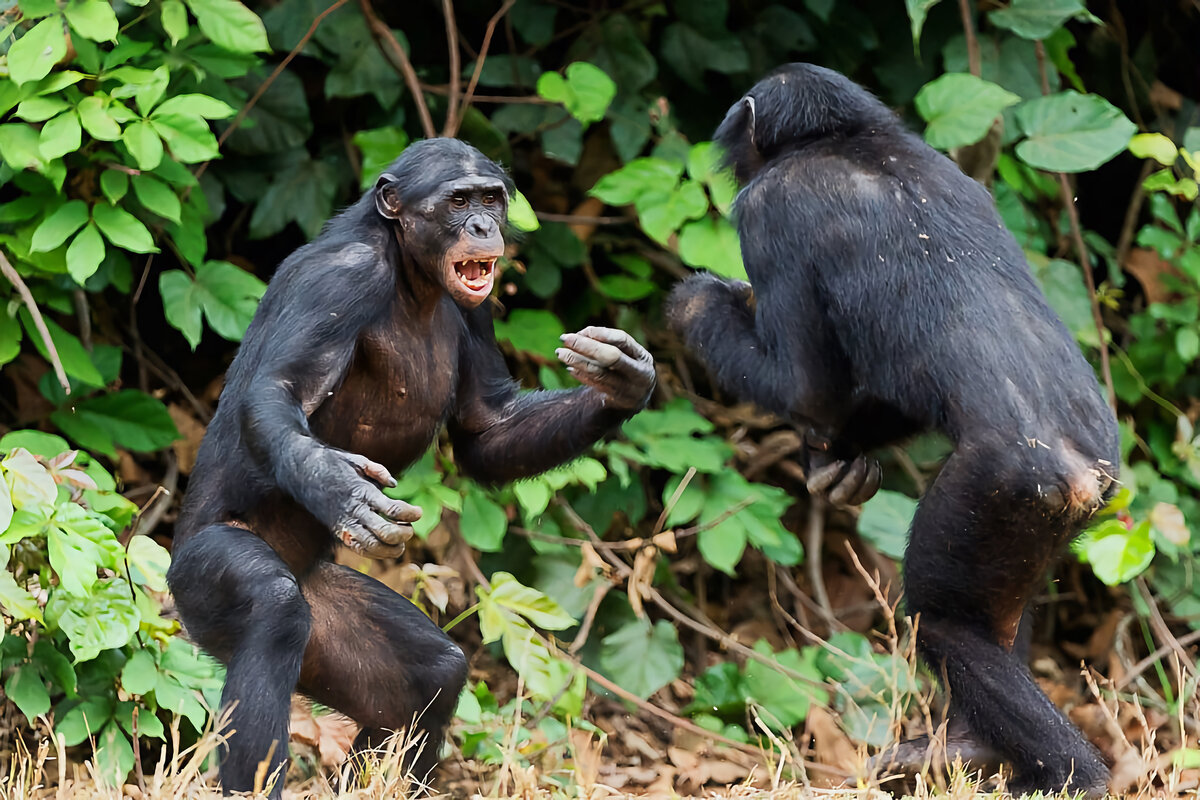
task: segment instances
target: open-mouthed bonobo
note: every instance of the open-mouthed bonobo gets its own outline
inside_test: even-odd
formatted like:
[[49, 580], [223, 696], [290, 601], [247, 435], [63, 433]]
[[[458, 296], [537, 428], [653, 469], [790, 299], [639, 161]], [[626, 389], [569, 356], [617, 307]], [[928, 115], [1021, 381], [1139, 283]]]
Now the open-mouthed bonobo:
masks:
[[[1014, 788], [1103, 792], [1108, 772], [1096, 751], [1036, 686], [1015, 640], [1026, 602], [1042, 587], [1051, 563], [1113, 491], [1119, 456], [1116, 421], [1099, 390], [1095, 374], [1032, 278], [1022, 251], [1002, 223], [987, 191], [910, 131], [876, 97], [838, 73], [795, 63], [763, 80], [731, 108], [716, 134], [742, 186], [735, 213], [749, 284], [696, 274], [676, 287], [668, 301], [668, 321], [726, 391], [795, 420], [808, 431], [809, 487], [841, 502], [862, 502], [878, 488], [878, 467], [863, 453], [922, 431], [940, 430], [954, 442], [954, 450], [917, 508], [904, 561], [907, 611], [917, 619], [917, 648], [934, 672], [948, 681], [953, 751], [982, 761], [995, 755], [1014, 766]], [[919, 767], [926, 749], [915, 741], [898, 747], [894, 764]]]
[[502, 250], [510, 181], [497, 165], [463, 142], [439, 138], [410, 145], [358, 202], [330, 221], [316, 240], [287, 257], [274, 276], [228, 374], [219, 407], [203, 441], [176, 531], [174, 556], [168, 579], [190, 637], [228, 665], [221, 705], [234, 708], [220, 776], [226, 792], [252, 789], [260, 762], [274, 772], [287, 758], [289, 703], [294, 689], [353, 718], [363, 726], [355, 747], [368, 747], [392, 729], [420, 730], [426, 738], [411, 767], [422, 780], [436, 764], [444, 730], [465, 680], [468, 665], [459, 647], [410, 602], [373, 579], [331, 562], [335, 542], [373, 558], [399, 557], [422, 510], [381, 492], [448, 427], [456, 460], [464, 473], [489, 483], [525, 478], [570, 460], [645, 405], [656, 381], [651, 356], [624, 332], [595, 326], [564, 336], [558, 355], [583, 385], [572, 390], [519, 392], [497, 347], [487, 300]]

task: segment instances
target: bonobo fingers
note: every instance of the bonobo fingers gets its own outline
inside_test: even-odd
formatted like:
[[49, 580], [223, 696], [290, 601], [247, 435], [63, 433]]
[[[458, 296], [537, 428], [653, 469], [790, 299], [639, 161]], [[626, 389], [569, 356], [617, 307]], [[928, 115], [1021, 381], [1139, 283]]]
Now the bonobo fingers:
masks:
[[614, 346], [627, 356], [635, 361], [647, 363], [652, 363], [652, 358], [650, 353], [625, 331], [601, 326], [588, 326], [578, 332], [577, 336], [586, 337]]
[[810, 494], [824, 495], [831, 504], [842, 506], [860, 505], [873, 496], [879, 489], [881, 478], [881, 469], [877, 461], [863, 456], [859, 456], [852, 461], [848, 462], [839, 460], [817, 467], [812, 467], [806, 481], [806, 485]]
[[390, 498], [372, 486], [365, 499], [368, 506], [380, 515], [395, 521], [410, 523], [420, 519], [423, 512], [421, 508], [401, 500]]
[[[408, 536], [389, 536], [400, 541], [390, 544], [382, 540], [361, 522], [356, 520], [348, 520], [337, 527], [335, 534], [340, 541], [354, 551], [366, 557], [375, 559], [396, 558], [404, 553], [405, 543], [411, 536], [411, 526], [406, 525], [394, 527], [408, 529]], [[383, 520], [376, 515], [376, 519]]]
[[819, 467], [812, 468], [807, 476], [806, 487], [810, 494], [823, 495], [835, 484], [846, 465], [844, 461], [834, 461]]
[[397, 481], [385, 467], [362, 456], [354, 453], [345, 453], [346, 460], [362, 475], [386, 487], [392, 487], [396, 485]]
[[557, 348], [556, 353], [560, 360], [569, 367], [595, 374], [600, 374], [617, 363], [624, 354], [616, 347], [586, 336], [581, 332], [573, 334], [564, 334], [561, 338], [565, 347]]
[[626, 333], [615, 329], [593, 326], [571, 334], [561, 336], [564, 346], [556, 350], [556, 354], [567, 367], [568, 371], [583, 383], [597, 389], [607, 396], [615, 407], [633, 409], [645, 404], [655, 384], [654, 360], [645, 349]]

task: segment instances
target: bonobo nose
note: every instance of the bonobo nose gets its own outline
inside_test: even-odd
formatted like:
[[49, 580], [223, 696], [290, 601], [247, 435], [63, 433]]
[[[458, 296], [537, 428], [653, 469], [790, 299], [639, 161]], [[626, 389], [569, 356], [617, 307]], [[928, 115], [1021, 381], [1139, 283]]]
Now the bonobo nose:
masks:
[[484, 215], [473, 215], [467, 222], [467, 231], [473, 236], [477, 238], [485, 239], [489, 238], [495, 234], [497, 230], [495, 221], [489, 217]]

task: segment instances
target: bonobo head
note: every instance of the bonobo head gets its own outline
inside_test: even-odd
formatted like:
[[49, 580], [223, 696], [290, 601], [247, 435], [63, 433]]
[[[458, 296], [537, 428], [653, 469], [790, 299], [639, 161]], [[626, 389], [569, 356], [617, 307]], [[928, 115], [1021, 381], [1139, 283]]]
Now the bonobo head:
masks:
[[741, 99], [732, 106], [713, 137], [726, 151], [726, 160], [740, 183], [747, 183], [766, 162], [788, 149], [834, 135], [848, 136], [873, 128], [891, 128], [900, 124], [894, 113], [868, 91], [838, 72], [807, 63], [793, 63], [782, 66], [760, 81]]
[[494, 282], [496, 261], [504, 252], [502, 228], [506, 221], [510, 182], [502, 169], [472, 146], [454, 139], [431, 139], [412, 143], [378, 179], [374, 192], [376, 210], [382, 217], [395, 221], [404, 252], [433, 281], [441, 285], [460, 306], [477, 307], [490, 293]]

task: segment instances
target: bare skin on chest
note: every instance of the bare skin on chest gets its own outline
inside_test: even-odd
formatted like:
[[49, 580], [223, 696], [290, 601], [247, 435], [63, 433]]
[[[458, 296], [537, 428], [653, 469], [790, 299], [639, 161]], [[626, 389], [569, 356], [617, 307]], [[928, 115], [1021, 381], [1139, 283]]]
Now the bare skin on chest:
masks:
[[320, 439], [340, 448], [361, 454], [397, 472], [421, 456], [437, 435], [454, 406], [459, 372], [458, 363], [462, 326], [461, 313], [447, 298], [425, 314], [396, 302], [390, 318], [362, 333], [346, 376], [310, 417], [310, 427]]

